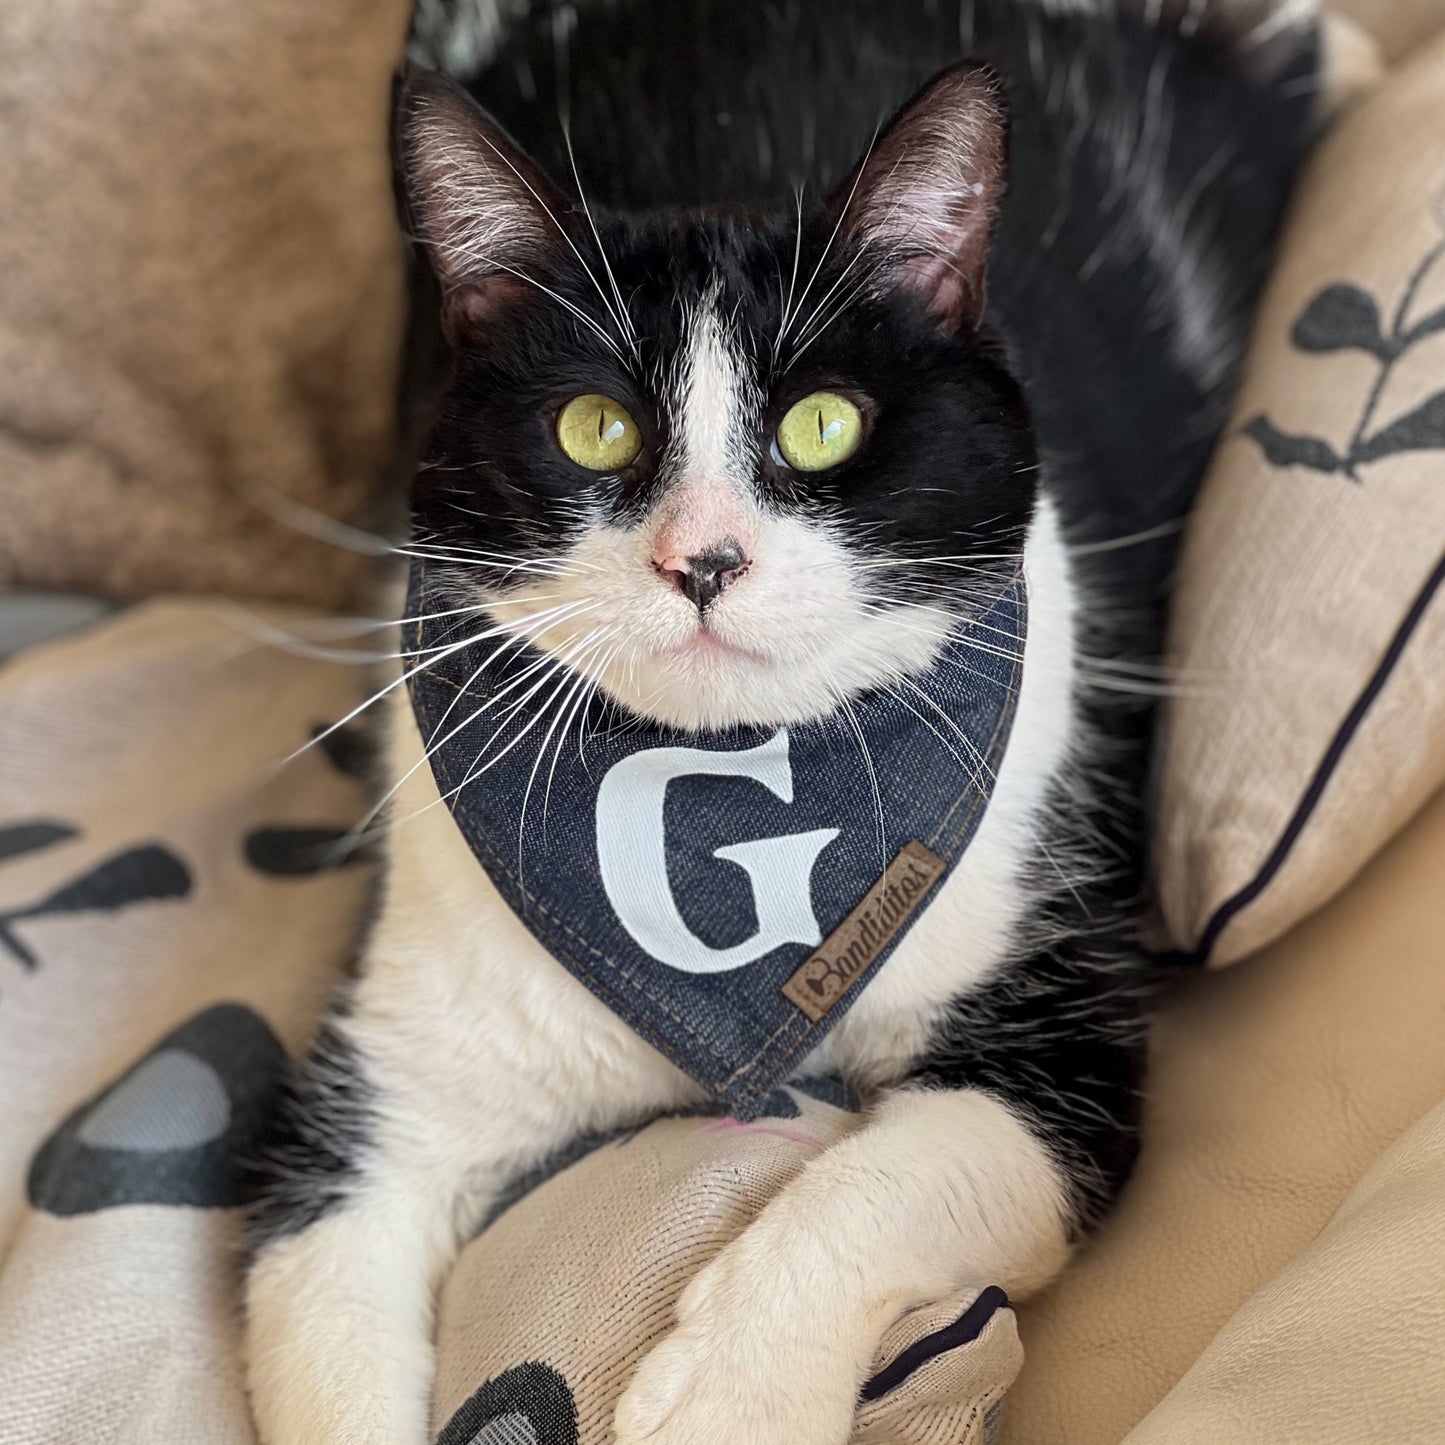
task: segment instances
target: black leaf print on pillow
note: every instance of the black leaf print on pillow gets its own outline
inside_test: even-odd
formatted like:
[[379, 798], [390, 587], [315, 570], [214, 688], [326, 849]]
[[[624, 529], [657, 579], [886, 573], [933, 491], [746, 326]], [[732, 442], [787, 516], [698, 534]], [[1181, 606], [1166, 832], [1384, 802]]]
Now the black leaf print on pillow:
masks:
[[[354, 864], [369, 861], [375, 856], [361, 829], [326, 824], [308, 825], [277, 825], [254, 828], [243, 840], [243, 853], [249, 865], [257, 871], [272, 878], [308, 878]], [[370, 774], [375, 758], [372, 738], [365, 729], [341, 724], [315, 724], [306, 747], [317, 746], [339, 774], [362, 781]]]
[[1295, 435], [1280, 432], [1264, 415], [1256, 417], [1243, 428], [1244, 434], [1256, 442], [1271, 465], [1278, 467], [1298, 465], [1323, 473], [1345, 471], [1345, 462], [1335, 452], [1328, 442], [1316, 437]]
[[[1357, 348], [1375, 357], [1380, 367], [1343, 456], [1325, 439], [1283, 431], [1263, 414], [1253, 417], [1241, 431], [1258, 445], [1271, 467], [1299, 467], [1323, 474], [1340, 474], [1359, 484], [1359, 467], [1403, 452], [1445, 449], [1445, 392], [1439, 392], [1381, 429], [1371, 431], [1385, 387], [1397, 363], [1420, 341], [1445, 329], [1445, 307], [1410, 325], [1406, 318], [1422, 284], [1445, 250], [1444, 240], [1430, 249], [1410, 277], [1386, 331], [1376, 299], [1360, 288], [1344, 281], [1330, 285], [1312, 298], [1291, 329], [1291, 342], [1302, 352], [1325, 353]], [[1441, 211], [1441, 226], [1445, 231], [1445, 208]]]
[[1445, 306], [1428, 315], [1408, 331], [1405, 338], [1408, 344], [1412, 345], [1430, 335], [1445, 330]]
[[312, 741], [319, 747], [335, 769], [345, 776], [361, 781], [367, 780], [372, 774], [376, 760], [376, 749], [373, 737], [367, 729], [355, 724], [316, 724], [312, 730]]
[[1346, 283], [1338, 283], [1328, 287], [1313, 298], [1296, 322], [1290, 335], [1296, 349], [1311, 352], [1328, 352], [1353, 348], [1363, 350], [1382, 358], [1391, 355], [1391, 344], [1383, 336], [1379, 310], [1374, 298], [1356, 286]]
[[1445, 448], [1445, 390], [1435, 394], [1422, 404], [1380, 431], [1359, 446], [1356, 455], [1358, 460], [1369, 462], [1400, 452]]
[[0, 861], [22, 856], [80, 836], [79, 830], [71, 825], [51, 820], [34, 820], [0, 827]]
[[248, 863], [258, 871], [274, 877], [306, 877], [366, 860], [367, 853], [364, 848], [348, 842], [350, 830], [336, 827], [272, 827], [253, 830], [245, 839], [244, 850]]
[[23, 921], [89, 911], [113, 912], [140, 903], [175, 900], [187, 896], [193, 883], [187, 866], [173, 853], [159, 843], [138, 846], [106, 859], [35, 903], [0, 915], [0, 946], [8, 950], [22, 966], [33, 970], [39, 962], [34, 954], [14, 933], [14, 925]]

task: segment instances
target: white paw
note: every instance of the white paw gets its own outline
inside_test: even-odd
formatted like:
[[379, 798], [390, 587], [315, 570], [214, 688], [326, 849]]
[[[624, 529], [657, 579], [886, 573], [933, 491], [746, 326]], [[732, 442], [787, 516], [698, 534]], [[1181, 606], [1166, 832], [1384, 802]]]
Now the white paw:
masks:
[[618, 1405], [615, 1420], [617, 1445], [844, 1445], [850, 1433], [860, 1372], [871, 1351], [871, 1340], [860, 1356], [860, 1323], [816, 1269], [830, 1262], [823, 1259], [771, 1259], [765, 1222], [759, 1222], [695, 1278], [678, 1303], [679, 1327], [645, 1358]]

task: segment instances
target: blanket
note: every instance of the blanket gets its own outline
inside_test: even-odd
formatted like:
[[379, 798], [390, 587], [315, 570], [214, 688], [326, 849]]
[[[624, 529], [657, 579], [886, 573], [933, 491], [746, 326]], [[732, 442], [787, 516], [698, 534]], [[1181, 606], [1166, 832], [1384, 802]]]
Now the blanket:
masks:
[[[274, 1089], [310, 1038], [322, 1000], [353, 958], [375, 866], [362, 851], [337, 848], [363, 810], [364, 735], [351, 726], [325, 732], [357, 704], [367, 675], [354, 661], [326, 662], [305, 614], [180, 599], [151, 601], [15, 657], [0, 669], [0, 1195], [0, 1445], [256, 1445], [242, 1383], [238, 1230]], [[809, 1159], [857, 1126], [855, 1105], [840, 1089], [822, 1096], [784, 1089], [754, 1124], [715, 1116], [667, 1119], [608, 1139], [585, 1139], [507, 1191], [445, 1285], [439, 1309], [435, 1423], [443, 1445], [605, 1445], [617, 1399], [638, 1359], [668, 1330], [680, 1289]], [[993, 1288], [907, 1314], [885, 1336], [855, 1417], [857, 1445], [978, 1445], [1022, 1362], [1012, 1309]]]

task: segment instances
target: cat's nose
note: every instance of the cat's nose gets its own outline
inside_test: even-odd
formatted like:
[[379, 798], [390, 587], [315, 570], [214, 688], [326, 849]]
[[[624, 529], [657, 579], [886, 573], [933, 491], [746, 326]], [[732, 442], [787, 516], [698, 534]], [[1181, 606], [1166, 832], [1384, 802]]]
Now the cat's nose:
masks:
[[699, 552], [688, 556], [658, 552], [653, 555], [653, 567], [659, 574], [692, 602], [701, 614], [730, 585], [744, 575], [751, 565], [739, 542], [732, 536]]

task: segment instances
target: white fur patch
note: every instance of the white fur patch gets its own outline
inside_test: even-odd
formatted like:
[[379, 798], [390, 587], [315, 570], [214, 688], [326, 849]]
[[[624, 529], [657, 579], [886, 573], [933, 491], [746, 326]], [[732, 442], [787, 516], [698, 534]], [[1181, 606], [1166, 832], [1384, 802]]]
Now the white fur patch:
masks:
[[760, 400], [755, 383], [731, 339], [714, 294], [708, 296], [690, 318], [681, 385], [671, 407], [678, 457], [676, 480], [685, 487], [721, 483], [749, 493], [757, 462], [755, 441]]

